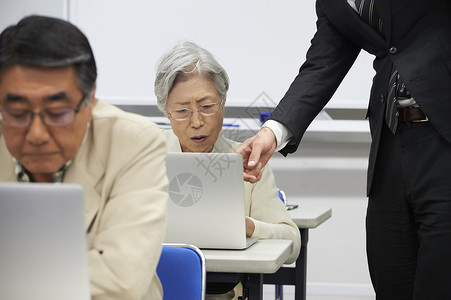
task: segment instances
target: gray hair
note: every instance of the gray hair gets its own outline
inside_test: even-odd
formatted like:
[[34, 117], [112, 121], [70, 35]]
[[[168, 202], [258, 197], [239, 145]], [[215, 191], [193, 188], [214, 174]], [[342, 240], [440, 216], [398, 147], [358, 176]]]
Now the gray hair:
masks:
[[158, 107], [162, 112], [166, 112], [166, 107], [168, 96], [174, 86], [179, 80], [184, 80], [196, 71], [199, 75], [211, 80], [214, 84], [219, 95], [221, 96], [222, 100], [226, 100], [226, 95], [229, 88], [229, 79], [227, 74], [223, 67], [216, 60], [211, 53], [192, 42], [185, 42], [175, 46], [161, 57], [158, 63], [156, 77], [154, 87], [154, 92], [157, 98]]

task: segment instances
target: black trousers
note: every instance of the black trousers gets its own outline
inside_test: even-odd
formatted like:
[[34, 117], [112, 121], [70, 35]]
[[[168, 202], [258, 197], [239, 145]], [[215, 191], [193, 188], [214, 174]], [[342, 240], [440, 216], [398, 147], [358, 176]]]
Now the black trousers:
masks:
[[391, 134], [387, 128], [383, 129], [377, 160], [374, 180], [368, 204], [366, 224], [367, 228], [367, 254], [371, 278], [378, 300], [394, 299], [437, 300], [451, 299], [451, 145], [443, 139], [429, 122], [421, 123], [401, 122], [395, 135]]

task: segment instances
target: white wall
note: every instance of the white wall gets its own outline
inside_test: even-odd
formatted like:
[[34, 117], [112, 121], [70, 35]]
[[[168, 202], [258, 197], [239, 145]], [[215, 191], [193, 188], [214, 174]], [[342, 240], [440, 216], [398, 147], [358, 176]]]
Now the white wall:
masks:
[[16, 23], [23, 17], [32, 14], [39, 14], [56, 17], [65, 18], [67, 17], [68, 7], [66, 2], [70, 0], [38, 0], [40, 1], [32, 0], [0, 0], [0, 30], [2, 30], [8, 26]]
[[[153, 85], [156, 62], [161, 55], [179, 41], [188, 40], [195, 42], [211, 51], [230, 74], [231, 86], [228, 97], [229, 105], [248, 105], [263, 92], [276, 102], [282, 97], [298, 71], [315, 30], [316, 15], [313, 0], [288, 0], [281, 2], [266, 0], [233, 0], [225, 1], [197, 0], [193, 1], [177, 0], [171, 1], [149, 0], [72, 0], [70, 7], [70, 20], [79, 25], [91, 40], [99, 66], [98, 95], [114, 103], [155, 103], [153, 92]], [[332, 101], [332, 105], [341, 106], [366, 107], [372, 71], [368, 56], [363, 56]]]
[[[269, 0], [231, 0], [224, 2], [205, 0], [176, 0], [172, 1], [154, 0], [39, 0], [2, 0], [0, 4], [0, 30], [24, 16], [33, 13], [60, 17], [68, 19], [80, 27], [87, 35], [93, 47], [99, 68], [98, 87], [98, 96], [113, 103], [122, 104], [154, 104], [153, 85], [156, 62], [161, 55], [179, 41], [191, 40], [210, 50], [227, 70], [231, 79], [231, 86], [228, 97], [229, 105], [248, 106], [263, 92], [276, 104], [286, 91], [302, 63], [314, 32], [316, 19], [314, 0], [287, 0], [280, 3]], [[363, 53], [331, 101], [330, 107], [339, 107], [366, 108], [369, 89], [373, 72], [371, 68], [371, 58]]]

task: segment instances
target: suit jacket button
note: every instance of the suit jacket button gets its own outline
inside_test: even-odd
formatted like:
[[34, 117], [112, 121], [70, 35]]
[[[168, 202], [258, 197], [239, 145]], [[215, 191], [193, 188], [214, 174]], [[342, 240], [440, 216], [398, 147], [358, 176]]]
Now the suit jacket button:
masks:
[[383, 103], [384, 103], [385, 99], [384, 95], [381, 94], [380, 97], [380, 102]]
[[398, 53], [396, 52], [398, 51], [396, 47], [392, 46], [391, 48], [390, 46], [389, 52], [392, 54]]

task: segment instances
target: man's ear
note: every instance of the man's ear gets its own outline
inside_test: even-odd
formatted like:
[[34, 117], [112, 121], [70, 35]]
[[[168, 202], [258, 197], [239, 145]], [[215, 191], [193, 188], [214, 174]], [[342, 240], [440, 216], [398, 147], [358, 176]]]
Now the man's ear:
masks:
[[90, 96], [91, 102], [89, 104], [87, 108], [88, 110], [88, 120], [89, 122], [92, 121], [92, 112], [97, 100], [95, 97], [96, 86], [96, 82], [95, 82], [92, 90], [89, 96]]
[[95, 104], [97, 100], [95, 97], [96, 87], [96, 82], [95, 82], [92, 90], [90, 94], [91, 103], [91, 107], [93, 107]]

